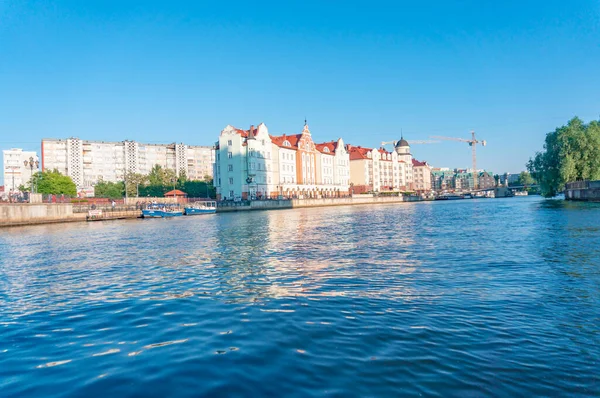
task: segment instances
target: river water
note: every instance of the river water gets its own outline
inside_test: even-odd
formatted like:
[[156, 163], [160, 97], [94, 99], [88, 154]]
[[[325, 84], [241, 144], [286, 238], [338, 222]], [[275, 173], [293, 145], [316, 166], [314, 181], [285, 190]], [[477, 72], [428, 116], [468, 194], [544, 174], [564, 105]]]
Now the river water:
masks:
[[600, 206], [529, 197], [237, 213], [177, 218], [81, 223], [2, 229], [0, 235], [0, 397], [46, 396], [379, 396], [600, 396]]

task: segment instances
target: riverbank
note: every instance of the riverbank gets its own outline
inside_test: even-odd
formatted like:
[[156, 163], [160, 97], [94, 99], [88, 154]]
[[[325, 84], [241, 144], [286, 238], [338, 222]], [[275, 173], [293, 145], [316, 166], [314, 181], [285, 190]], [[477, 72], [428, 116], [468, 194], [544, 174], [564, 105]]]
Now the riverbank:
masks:
[[600, 202], [600, 180], [596, 181], [580, 181], [568, 183], [565, 186], [565, 200], [582, 201], [589, 201]]
[[74, 205], [70, 203], [49, 203], [51, 204], [37, 203], [32, 204], [26, 203], [20, 204], [0, 204], [0, 227], [20, 226], [57, 223], [120, 219], [135, 218], [140, 217], [140, 211], [127, 209], [111, 211], [96, 211], [93, 217], [87, 212], [74, 211]]
[[[141, 214], [140, 210], [95, 211], [91, 214], [87, 211], [83, 211], [78, 207], [74, 209], [74, 205], [69, 203], [51, 204], [0, 204], [0, 227], [31, 225], [70, 222], [139, 218]], [[278, 210], [300, 208], [336, 206], [389, 204], [420, 201], [421, 197], [378, 197], [359, 195], [351, 197], [340, 198], [302, 199], [225, 202], [218, 202], [217, 213], [240, 211], [269, 210]]]

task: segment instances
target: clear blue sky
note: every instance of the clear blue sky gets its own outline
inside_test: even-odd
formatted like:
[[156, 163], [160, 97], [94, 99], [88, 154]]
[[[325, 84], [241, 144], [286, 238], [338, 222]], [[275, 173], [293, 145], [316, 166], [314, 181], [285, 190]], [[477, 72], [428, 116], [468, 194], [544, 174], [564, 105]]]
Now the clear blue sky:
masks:
[[[471, 128], [489, 144], [479, 151], [479, 166], [497, 172], [520, 172], [529, 157], [542, 147], [544, 135], [576, 114], [586, 121], [600, 116], [600, 4], [599, 0], [489, 1], [476, 0], [386, 1], [190, 1], [64, 0], [48, 1], [0, 0], [0, 148], [19, 147], [39, 150], [41, 137], [115, 140], [131, 139], [146, 142], [181, 142], [210, 146], [227, 123], [244, 128], [264, 121], [272, 133], [300, 133], [305, 116], [317, 141], [343, 138], [350, 144], [375, 147], [383, 140], [398, 139], [402, 128], [406, 139], [427, 139], [429, 135], [468, 137]], [[470, 148], [464, 143], [413, 146], [415, 156], [438, 167], [470, 167]]]

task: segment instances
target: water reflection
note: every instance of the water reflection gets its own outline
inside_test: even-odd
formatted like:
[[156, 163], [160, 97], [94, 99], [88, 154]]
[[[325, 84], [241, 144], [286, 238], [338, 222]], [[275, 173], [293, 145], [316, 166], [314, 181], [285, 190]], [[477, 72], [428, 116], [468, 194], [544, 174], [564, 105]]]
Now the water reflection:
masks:
[[321, 395], [325, 384], [335, 391], [360, 395], [435, 394], [451, 391], [483, 395], [557, 395], [575, 393], [594, 396], [600, 331], [599, 207], [529, 198], [348, 207], [223, 214], [207, 217], [91, 223], [21, 228], [0, 231], [0, 339], [0, 389], [13, 396], [54, 394], [47, 386], [59, 386], [61, 394], [94, 395], [94, 391], [131, 396], [130, 386], [150, 386], [141, 393], [164, 396], [175, 391], [184, 395], [226, 395], [235, 386], [246, 386], [241, 395]]

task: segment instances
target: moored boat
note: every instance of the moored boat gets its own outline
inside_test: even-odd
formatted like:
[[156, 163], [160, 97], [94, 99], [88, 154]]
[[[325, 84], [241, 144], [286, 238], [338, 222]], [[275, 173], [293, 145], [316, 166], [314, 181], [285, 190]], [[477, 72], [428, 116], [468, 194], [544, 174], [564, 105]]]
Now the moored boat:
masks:
[[184, 214], [186, 215], [209, 214], [216, 213], [217, 205], [215, 201], [198, 201], [200, 202], [195, 202], [184, 207]]
[[160, 218], [182, 216], [184, 212], [176, 206], [172, 206], [161, 204], [152, 204], [142, 210], [142, 218]]

